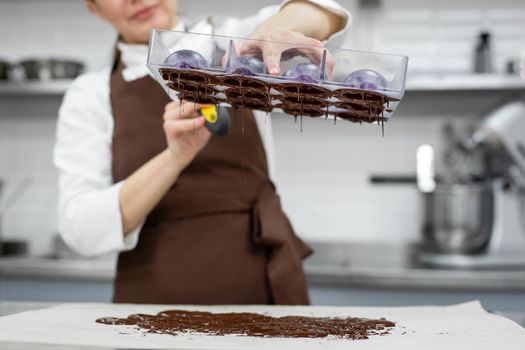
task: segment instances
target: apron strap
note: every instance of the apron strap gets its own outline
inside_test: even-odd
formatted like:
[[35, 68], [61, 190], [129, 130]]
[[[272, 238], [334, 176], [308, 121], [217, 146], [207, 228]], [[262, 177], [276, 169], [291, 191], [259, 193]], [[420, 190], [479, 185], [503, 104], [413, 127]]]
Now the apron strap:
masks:
[[311, 249], [295, 235], [290, 222], [282, 210], [279, 198], [275, 191], [271, 182], [267, 182], [262, 188], [252, 208], [252, 238], [255, 243], [268, 248], [267, 274], [274, 301], [278, 304], [299, 305], [310, 304], [306, 286], [306, 282], [302, 268], [301, 260], [312, 253]]

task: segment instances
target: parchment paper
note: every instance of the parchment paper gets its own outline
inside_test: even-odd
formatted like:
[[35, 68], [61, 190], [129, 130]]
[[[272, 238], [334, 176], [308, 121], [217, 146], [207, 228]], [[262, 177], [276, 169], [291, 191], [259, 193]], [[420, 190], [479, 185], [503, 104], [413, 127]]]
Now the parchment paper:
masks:
[[[463, 304], [443, 307], [326, 307], [312, 306], [308, 307], [280, 306], [189, 306], [83, 303], [79, 304], [65, 304], [50, 308], [11, 315], [0, 318], [0, 341], [9, 342], [102, 346], [135, 349], [141, 348], [176, 349], [332, 349], [441, 349], [471, 349], [482, 350], [486, 349], [525, 350], [525, 330], [511, 320], [485, 312], [478, 301]], [[111, 326], [94, 323], [97, 318], [105, 316], [124, 317], [133, 313], [157, 313], [161, 310], [174, 309], [201, 310], [215, 312], [238, 312], [245, 311], [271, 314], [275, 316], [294, 315], [305, 315], [310, 316], [386, 318], [397, 323], [397, 327], [389, 335], [371, 337], [367, 340], [262, 338], [238, 336], [213, 336], [197, 334], [185, 334], [178, 336], [148, 334], [129, 326]]]

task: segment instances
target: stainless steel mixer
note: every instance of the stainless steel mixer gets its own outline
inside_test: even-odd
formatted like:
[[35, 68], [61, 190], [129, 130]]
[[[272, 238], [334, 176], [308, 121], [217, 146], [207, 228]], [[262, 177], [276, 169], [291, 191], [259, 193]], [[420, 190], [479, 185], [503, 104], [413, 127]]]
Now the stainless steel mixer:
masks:
[[434, 192], [424, 194], [425, 210], [423, 228], [425, 251], [448, 254], [476, 254], [484, 251], [488, 245], [491, 235], [494, 219], [494, 195], [491, 187], [485, 184], [439, 184]]
[[417, 255], [417, 260], [427, 264], [443, 267], [493, 268], [510, 267], [525, 267], [525, 101], [513, 101], [498, 107], [485, 117], [480, 127], [467, 138], [462, 141], [450, 139], [450, 132], [447, 131], [449, 145], [442, 156], [445, 168], [439, 180], [432, 185], [433, 167], [433, 153], [425, 145], [418, 150], [418, 186], [424, 197], [423, 248]]

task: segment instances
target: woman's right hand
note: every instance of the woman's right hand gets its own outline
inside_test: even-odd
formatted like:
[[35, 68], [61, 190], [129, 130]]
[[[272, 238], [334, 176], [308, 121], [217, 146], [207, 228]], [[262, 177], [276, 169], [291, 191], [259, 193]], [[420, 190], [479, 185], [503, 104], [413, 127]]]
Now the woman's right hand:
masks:
[[167, 140], [169, 150], [174, 160], [183, 168], [187, 166], [207, 143], [211, 135], [205, 126], [205, 118], [195, 111], [206, 106], [185, 101], [176, 100], [167, 104], [165, 108], [164, 116], [164, 129]]

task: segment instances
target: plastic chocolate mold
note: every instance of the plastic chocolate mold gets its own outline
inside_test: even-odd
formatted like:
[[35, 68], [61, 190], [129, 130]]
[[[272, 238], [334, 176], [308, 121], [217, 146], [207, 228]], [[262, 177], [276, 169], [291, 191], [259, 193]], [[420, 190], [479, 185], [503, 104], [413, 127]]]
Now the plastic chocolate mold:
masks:
[[261, 44], [266, 42], [251, 39], [174, 31], [152, 30], [148, 58], [148, 67], [154, 77], [171, 97], [207, 104], [223, 104], [236, 107], [244, 107], [268, 112], [279, 110], [291, 115], [316, 117], [329, 115], [353, 122], [384, 122], [391, 117], [404, 94], [408, 58], [404, 56], [357, 51], [344, 49], [322, 48], [283, 42], [270, 42], [282, 51], [280, 65], [281, 75], [269, 75], [262, 61]]

